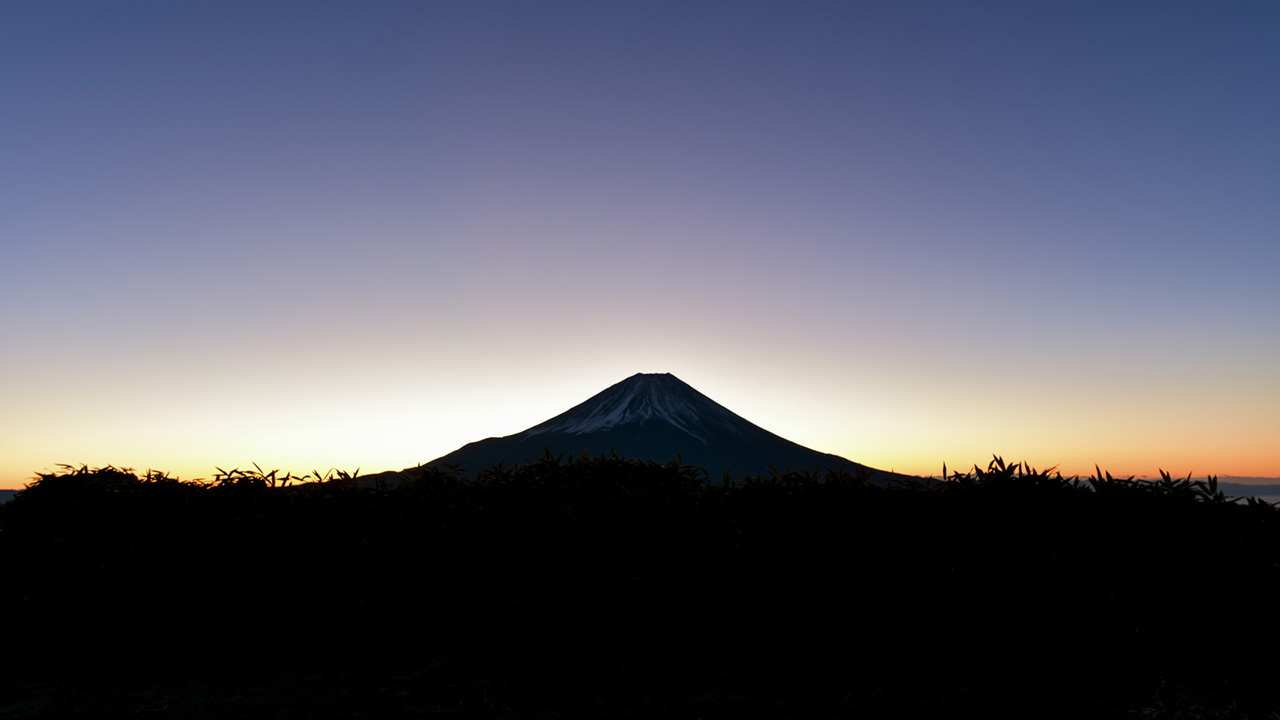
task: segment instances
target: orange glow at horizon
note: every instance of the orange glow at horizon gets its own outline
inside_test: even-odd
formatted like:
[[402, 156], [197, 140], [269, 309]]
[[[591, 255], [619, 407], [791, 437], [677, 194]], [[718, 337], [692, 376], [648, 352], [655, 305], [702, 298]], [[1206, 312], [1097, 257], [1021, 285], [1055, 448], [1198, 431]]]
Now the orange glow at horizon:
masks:
[[15, 22], [0, 22], [0, 66], [8, 69], [0, 158], [0, 487], [16, 488], [57, 463], [127, 466], [207, 479], [217, 467], [380, 472], [425, 463], [478, 439], [523, 431], [637, 372], [670, 372], [741, 417], [789, 440], [878, 468], [925, 475], [986, 465], [992, 455], [1074, 474], [1280, 476], [1280, 213], [1280, 145], [1274, 140], [1280, 93], [1228, 93], [1231, 87], [1271, 88], [1280, 59], [1280, 3], [1117, 8], [1107, 3], [969, 8], [957, 3], [497, 3], [360, 3], [332, 13], [274, 4], [269, 23], [247, 4], [114, 5], [72, 14], [51, 3], [12, 3]]

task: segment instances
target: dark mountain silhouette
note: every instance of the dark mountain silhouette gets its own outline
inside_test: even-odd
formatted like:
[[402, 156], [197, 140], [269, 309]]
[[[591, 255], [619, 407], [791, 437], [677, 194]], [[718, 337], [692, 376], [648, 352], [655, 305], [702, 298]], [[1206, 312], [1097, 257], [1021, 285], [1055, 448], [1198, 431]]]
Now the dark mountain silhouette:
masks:
[[906, 477], [870, 468], [839, 456], [815, 451], [762, 429], [721, 406], [671, 374], [635, 374], [565, 412], [517, 434], [473, 442], [426, 465], [440, 467], [453, 464], [469, 474], [502, 462], [510, 465], [539, 459], [547, 451], [574, 457], [585, 452], [595, 456], [616, 451], [621, 457], [666, 462], [680, 458], [685, 465], [701, 466], [717, 481], [726, 470], [735, 478], [753, 474], [767, 474], [770, 469], [804, 471], [843, 470], [852, 473], [866, 471], [877, 482]]

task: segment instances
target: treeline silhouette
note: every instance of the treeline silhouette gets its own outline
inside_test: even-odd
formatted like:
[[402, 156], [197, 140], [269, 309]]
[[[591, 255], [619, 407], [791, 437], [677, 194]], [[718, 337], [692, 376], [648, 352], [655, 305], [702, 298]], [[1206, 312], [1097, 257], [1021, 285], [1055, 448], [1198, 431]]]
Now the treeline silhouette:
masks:
[[1105, 715], [1221, 709], [1239, 716], [1276, 709], [1280, 630], [1272, 621], [1280, 580], [1280, 511], [1264, 502], [1227, 499], [1212, 479], [1069, 478], [996, 459], [986, 468], [883, 489], [848, 473], [780, 473], [712, 483], [699, 468], [610, 457], [547, 457], [535, 463], [490, 468], [469, 481], [456, 472], [420, 468], [389, 483], [336, 472], [299, 479], [273, 471], [220, 471], [212, 482], [182, 481], [157, 472], [81, 467], [41, 475], [0, 510], [0, 554], [5, 563], [1, 605], [4, 677], [68, 677], [85, 671], [121, 678], [184, 674], [380, 671], [412, 665], [453, 668], [453, 677], [484, 678], [515, 707], [555, 707], [592, 688], [643, 695], [675, 714], [699, 697], [699, 714], [779, 711], [796, 717], [868, 710], [885, 717], [918, 717], [964, 710]]

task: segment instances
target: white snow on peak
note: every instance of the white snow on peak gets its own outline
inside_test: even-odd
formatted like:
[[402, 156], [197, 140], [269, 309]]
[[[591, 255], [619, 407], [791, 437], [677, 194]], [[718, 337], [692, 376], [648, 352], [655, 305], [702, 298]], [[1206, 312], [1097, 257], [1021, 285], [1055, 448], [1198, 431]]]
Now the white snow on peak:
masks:
[[691, 398], [680, 392], [673, 392], [660, 380], [651, 380], [643, 377], [601, 397], [595, 398], [559, 416], [526, 431], [530, 435], [549, 433], [583, 434], [607, 430], [628, 423], [650, 420], [666, 421], [701, 441], [707, 441], [699, 431], [710, 422], [724, 425], [726, 418], [715, 416], [732, 415], [712, 401], [695, 396]]

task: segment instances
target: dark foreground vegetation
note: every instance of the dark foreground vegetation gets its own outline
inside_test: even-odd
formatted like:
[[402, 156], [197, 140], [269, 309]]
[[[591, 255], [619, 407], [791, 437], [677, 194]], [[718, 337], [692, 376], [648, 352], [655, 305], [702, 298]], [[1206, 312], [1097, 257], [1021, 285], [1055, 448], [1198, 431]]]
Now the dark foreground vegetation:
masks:
[[342, 472], [304, 482], [273, 472], [222, 472], [211, 482], [190, 482], [107, 467], [45, 474], [0, 509], [1, 618], [0, 716], [549, 718], [554, 717], [994, 717], [1273, 717], [1280, 704], [1280, 625], [1274, 619], [1280, 576], [1280, 512], [1266, 503], [1229, 501], [1212, 481], [1069, 478], [995, 460], [987, 469], [885, 489], [849, 475], [780, 474], [719, 485], [694, 468], [602, 458], [548, 459], [516, 468], [494, 467], [472, 482], [439, 470], [368, 487]]

